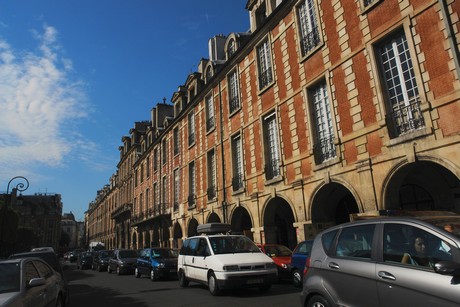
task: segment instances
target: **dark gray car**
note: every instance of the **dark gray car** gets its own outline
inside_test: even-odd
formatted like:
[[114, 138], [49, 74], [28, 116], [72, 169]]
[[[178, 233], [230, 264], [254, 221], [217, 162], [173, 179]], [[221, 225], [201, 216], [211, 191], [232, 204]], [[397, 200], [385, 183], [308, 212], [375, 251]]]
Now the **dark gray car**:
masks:
[[133, 274], [135, 270], [136, 263], [138, 255], [137, 251], [129, 249], [115, 249], [113, 254], [109, 260], [107, 270], [109, 274], [113, 271], [116, 271], [117, 275], [125, 274], [128, 273]]
[[454, 234], [443, 229], [447, 225], [455, 225], [456, 231], [460, 225], [460, 216], [440, 217], [424, 217], [420, 219], [407, 217], [393, 217], [364, 220], [335, 226], [319, 234], [315, 239], [304, 279], [301, 301], [302, 306], [454, 306], [458, 306], [460, 299], [460, 239]]

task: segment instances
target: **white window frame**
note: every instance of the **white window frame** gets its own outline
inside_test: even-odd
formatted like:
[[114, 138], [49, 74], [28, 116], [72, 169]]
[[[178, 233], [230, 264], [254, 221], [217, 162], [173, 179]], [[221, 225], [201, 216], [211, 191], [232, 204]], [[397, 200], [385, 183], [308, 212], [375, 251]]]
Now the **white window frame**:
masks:
[[317, 13], [316, 14], [315, 0], [305, 0], [296, 7], [297, 12], [297, 16], [299, 25], [299, 30], [301, 49], [302, 56], [304, 57], [316, 50], [318, 46], [322, 43], [322, 39], [320, 34], [320, 30]]
[[271, 45], [267, 37], [261, 44], [257, 46], [258, 70], [259, 90], [263, 90], [273, 83], [274, 78], [273, 77], [273, 69], [271, 51]]

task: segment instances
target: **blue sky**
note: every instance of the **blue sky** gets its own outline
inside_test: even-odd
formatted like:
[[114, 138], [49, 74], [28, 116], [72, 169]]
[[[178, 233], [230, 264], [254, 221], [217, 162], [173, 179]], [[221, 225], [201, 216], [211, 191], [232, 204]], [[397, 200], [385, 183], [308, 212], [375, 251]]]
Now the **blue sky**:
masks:
[[95, 199], [97, 191], [109, 182], [119, 160], [118, 148], [121, 144], [121, 137], [128, 134], [135, 121], [150, 120], [150, 109], [165, 97], [169, 101], [177, 87], [185, 82], [188, 74], [196, 70], [201, 58], [208, 58], [208, 40], [218, 34], [228, 35], [233, 32], [246, 32], [249, 28], [249, 16], [245, 8], [246, 0], [186, 0], [166, 1], [144, 0], [0, 0], [0, 191], [5, 192], [10, 179], [16, 176], [25, 176], [31, 184], [24, 194], [55, 193], [62, 194], [63, 212], [73, 212], [77, 220], [82, 220], [90, 202]]

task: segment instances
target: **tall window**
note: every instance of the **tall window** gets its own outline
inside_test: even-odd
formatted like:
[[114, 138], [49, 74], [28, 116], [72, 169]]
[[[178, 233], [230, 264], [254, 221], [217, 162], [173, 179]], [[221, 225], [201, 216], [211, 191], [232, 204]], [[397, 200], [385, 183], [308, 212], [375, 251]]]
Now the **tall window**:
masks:
[[167, 178], [165, 175], [162, 179], [162, 203], [165, 204], [168, 202], [168, 196], [167, 189], [168, 191], [167, 182]]
[[237, 74], [236, 70], [235, 70], [228, 76], [229, 94], [229, 104], [230, 113], [232, 113], [239, 109], [240, 107], [239, 88]]
[[145, 196], [145, 204], [146, 210], [148, 210], [150, 206], [149, 201], [150, 201], [149, 197], [150, 191], [149, 189], [146, 189]]
[[315, 87], [310, 89], [309, 92], [312, 103], [312, 113], [314, 124], [315, 137], [314, 148], [313, 146], [316, 163], [322, 163], [336, 157], [336, 151], [334, 143], [334, 132], [332, 120], [332, 116], [327, 92], [326, 83], [324, 81]]
[[268, 86], [273, 80], [273, 76], [271, 58], [270, 46], [267, 38], [262, 44], [257, 47], [258, 62], [259, 74], [259, 88], [260, 90]]
[[391, 136], [396, 137], [424, 127], [425, 123], [421, 112], [419, 95], [410, 54], [405, 34], [402, 32], [396, 35], [385, 42], [377, 49], [381, 60], [381, 68], [388, 100], [387, 106], [388, 110], [387, 119], [387, 123], [389, 127]]
[[174, 172], [174, 211], [178, 210], [179, 208], [180, 182], [180, 176], [179, 169], [175, 169]]
[[162, 163], [165, 164], [167, 160], [167, 143], [166, 138], [164, 141], [163, 139], [162, 146], [162, 152], [163, 150], [162, 159]]
[[206, 130], [209, 131], [215, 127], [215, 124], [214, 107], [212, 95], [210, 95], [205, 98], [206, 110]]
[[234, 39], [231, 39], [228, 44], [227, 51], [227, 57], [230, 58], [236, 51], [236, 43]]
[[178, 127], [175, 127], [173, 132], [174, 138], [174, 155], [177, 155], [179, 152], [179, 131]]
[[144, 211], [143, 202], [143, 194], [141, 193], [139, 197], [139, 212], [141, 215]]
[[195, 166], [194, 162], [191, 162], [189, 165], [189, 192], [188, 201], [189, 207], [193, 207], [195, 204], [196, 185], [195, 176]]
[[158, 150], [156, 147], [154, 150], [153, 164], [153, 168], [154, 172], [157, 171], [158, 167]]
[[300, 36], [302, 56], [305, 56], [318, 46], [321, 41], [319, 33], [318, 23], [317, 20], [314, 3], [314, 0], [305, 0], [297, 7], [298, 21], [299, 19]]
[[215, 198], [216, 196], [216, 166], [215, 153], [214, 148], [207, 153], [207, 169], [208, 187], [207, 191], [208, 199], [210, 200]]
[[194, 144], [195, 142], [195, 116], [194, 112], [190, 112], [188, 116], [188, 122], [189, 140], [189, 146]]
[[274, 178], [280, 175], [280, 158], [279, 145], [278, 132], [276, 120], [276, 115], [274, 112], [267, 116], [263, 120], [263, 124], [265, 151], [265, 155], [266, 159], [265, 164], [265, 171], [266, 179], [269, 180]]
[[232, 156], [233, 176], [232, 183], [233, 191], [237, 191], [243, 188], [243, 164], [242, 149], [241, 138], [240, 134], [237, 135], [233, 137], [232, 138]]
[[159, 198], [158, 191], [158, 185], [156, 181], [153, 185], [153, 198], [154, 212], [156, 213], [158, 210], [159, 203], [158, 196]]
[[148, 179], [150, 176], [150, 157], [149, 155], [146, 159], [146, 175]]

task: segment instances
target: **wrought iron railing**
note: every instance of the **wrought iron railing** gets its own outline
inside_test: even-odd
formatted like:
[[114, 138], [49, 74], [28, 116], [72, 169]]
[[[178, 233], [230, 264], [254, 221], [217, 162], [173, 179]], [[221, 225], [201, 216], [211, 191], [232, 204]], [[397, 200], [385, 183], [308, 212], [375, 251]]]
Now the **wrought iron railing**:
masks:
[[425, 127], [425, 124], [422, 112], [421, 111], [419, 102], [418, 97], [411, 100], [413, 101], [408, 105], [399, 108], [389, 113], [386, 118], [389, 129], [391, 131], [392, 137], [397, 137], [414, 131]]
[[212, 186], [209, 186], [207, 190], [207, 194], [208, 200], [211, 200], [216, 198], [216, 189], [215, 185], [210, 185]]
[[188, 204], [189, 208], [191, 208], [195, 207], [195, 194], [190, 194], [188, 197]]
[[278, 159], [272, 159], [268, 161], [268, 162], [265, 166], [265, 175], [267, 180], [270, 180], [276, 177], [280, 176], [280, 164]]
[[238, 96], [237, 96], [230, 98], [230, 113], [232, 113], [239, 109], [240, 107], [240, 102]]
[[195, 143], [195, 133], [190, 133], [188, 139], [188, 144], [191, 145]]
[[303, 36], [301, 41], [302, 55], [304, 56], [306, 55], [320, 43], [320, 39], [319, 32], [317, 27], [315, 27], [312, 31]]
[[232, 179], [232, 185], [233, 191], [237, 191], [243, 188], [243, 175], [241, 174], [236, 174]]
[[272, 73], [271, 68], [269, 68], [264, 71], [259, 72], [259, 88], [262, 89], [269, 85], [273, 80], [273, 76]]
[[206, 123], [206, 127], [207, 131], [208, 131], [215, 127], [215, 121], [214, 117], [211, 117], [207, 119]]
[[313, 149], [316, 164], [320, 164], [336, 157], [336, 149], [333, 136], [331, 136], [326, 138], [320, 139], [314, 144]]

